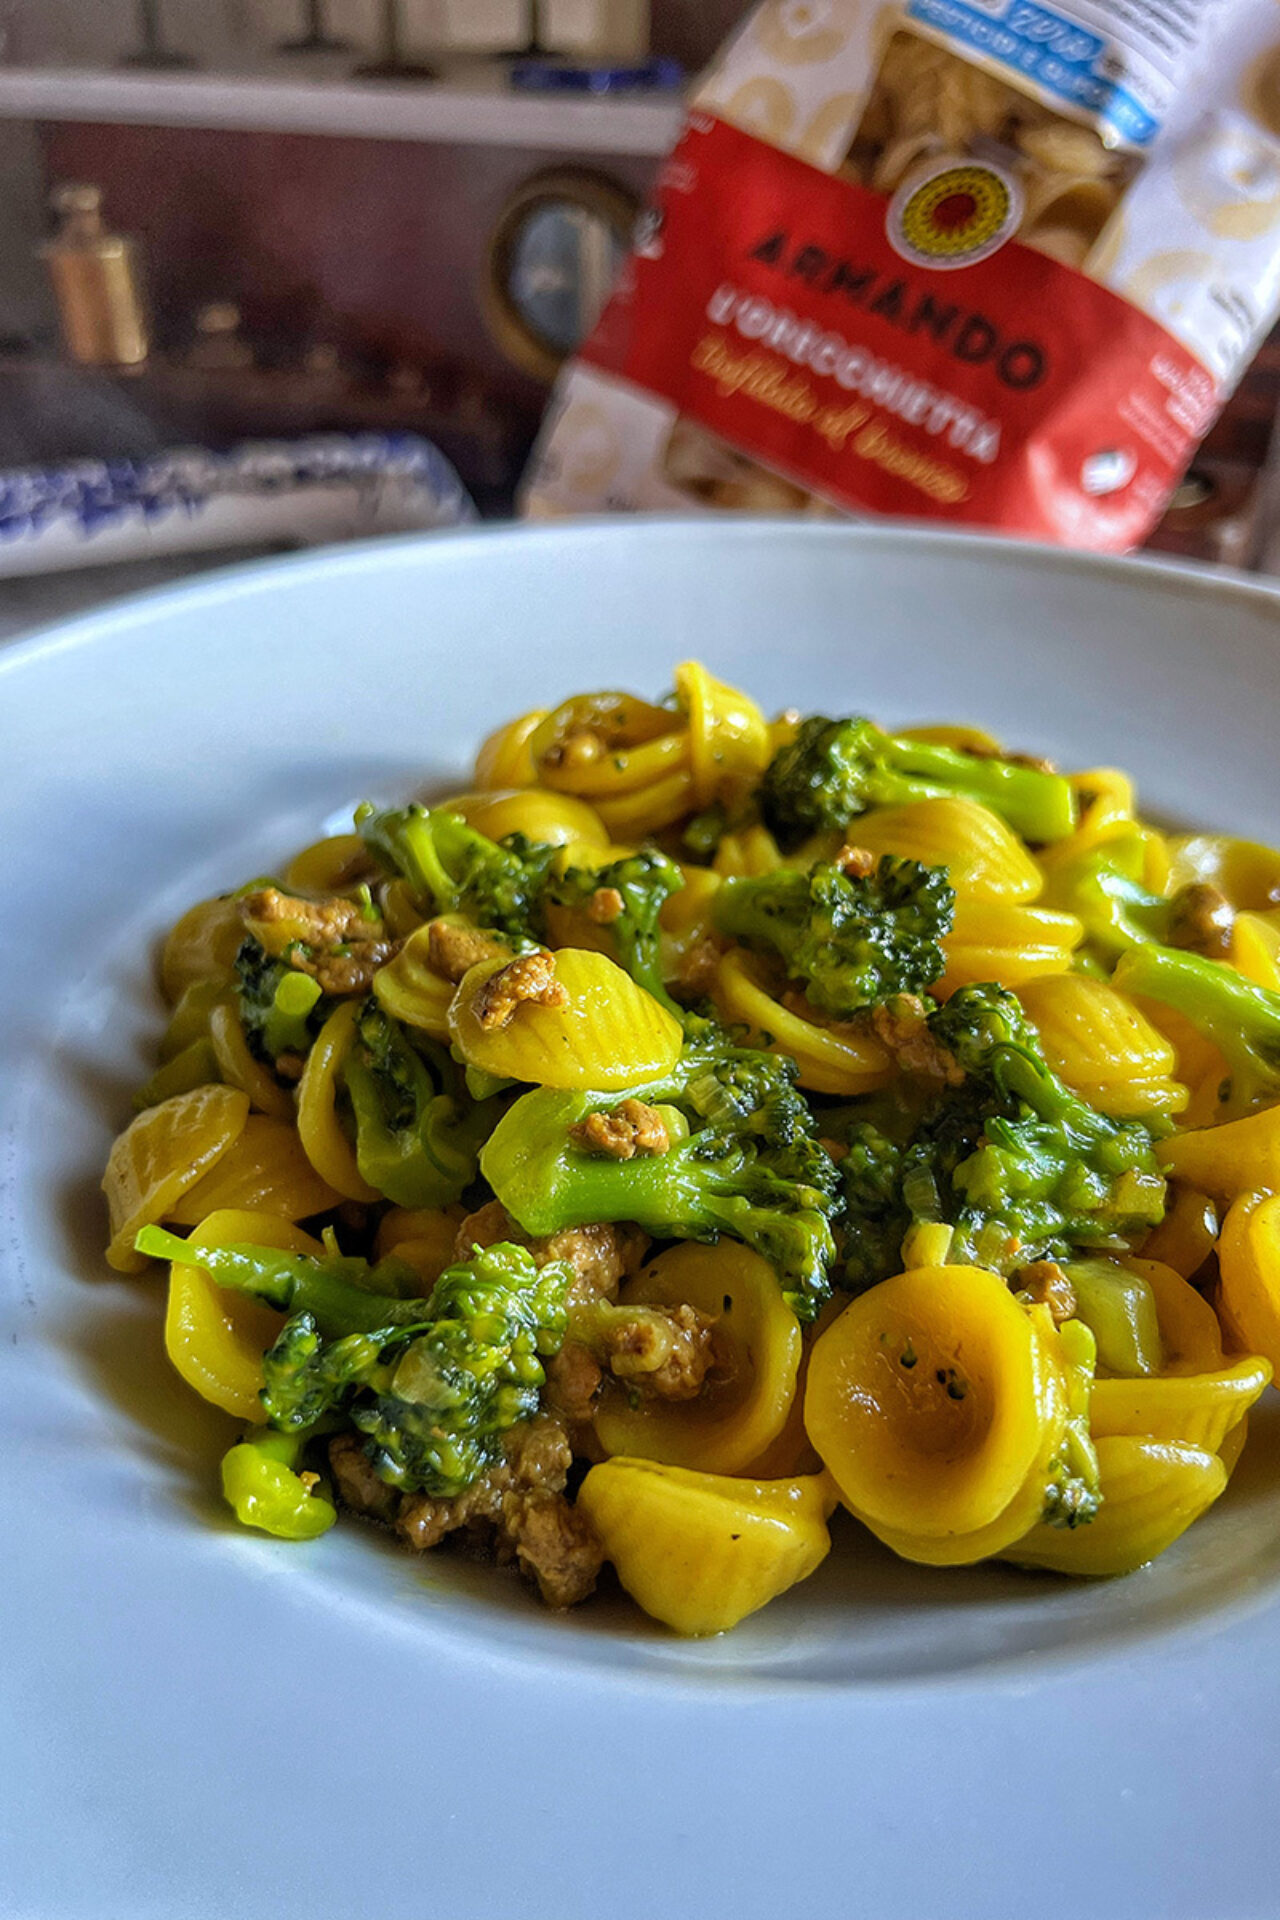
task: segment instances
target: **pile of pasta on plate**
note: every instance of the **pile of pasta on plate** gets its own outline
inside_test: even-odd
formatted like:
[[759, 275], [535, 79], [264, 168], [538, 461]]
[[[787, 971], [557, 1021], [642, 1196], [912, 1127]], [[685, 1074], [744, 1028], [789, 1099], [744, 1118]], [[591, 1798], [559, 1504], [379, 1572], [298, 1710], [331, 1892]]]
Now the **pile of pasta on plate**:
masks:
[[[162, 950], [170, 1024], [106, 1170], [113, 1268], [168, 1276], [166, 1352], [188, 1385], [231, 1417], [222, 1488], [239, 1521], [288, 1541], [320, 1536], [346, 1506], [422, 1552], [452, 1541], [519, 1565], [555, 1608], [586, 1599], [606, 1564], [647, 1614], [686, 1635], [721, 1632], [815, 1572], [838, 1507], [907, 1561], [950, 1566], [995, 1558], [1070, 1575], [1122, 1575], [1161, 1555], [1223, 1492], [1280, 1348], [1280, 854], [1215, 834], [1169, 838], [1141, 820], [1126, 776], [1107, 769], [1064, 774], [963, 725], [885, 730], [866, 717], [766, 716], [745, 696], [688, 662], [656, 705], [619, 691], [585, 694], [505, 724], [481, 746], [472, 790], [431, 805], [360, 806], [352, 829], [182, 916]], [[875, 1550], [844, 1518], [852, 1552]]]

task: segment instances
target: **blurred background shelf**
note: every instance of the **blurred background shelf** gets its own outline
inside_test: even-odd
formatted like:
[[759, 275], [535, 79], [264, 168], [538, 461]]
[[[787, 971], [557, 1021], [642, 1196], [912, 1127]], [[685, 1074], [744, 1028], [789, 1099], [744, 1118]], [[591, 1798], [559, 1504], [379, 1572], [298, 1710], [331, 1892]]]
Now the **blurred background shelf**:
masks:
[[283, 60], [250, 71], [153, 73], [65, 67], [0, 67], [0, 119], [304, 134], [472, 145], [494, 145], [595, 155], [659, 156], [672, 144], [682, 118], [679, 98], [669, 94], [646, 98], [539, 96], [513, 91], [500, 64], [464, 63], [437, 81], [408, 83], [352, 79], [341, 59], [325, 73], [323, 57], [313, 73], [299, 77], [296, 63]]

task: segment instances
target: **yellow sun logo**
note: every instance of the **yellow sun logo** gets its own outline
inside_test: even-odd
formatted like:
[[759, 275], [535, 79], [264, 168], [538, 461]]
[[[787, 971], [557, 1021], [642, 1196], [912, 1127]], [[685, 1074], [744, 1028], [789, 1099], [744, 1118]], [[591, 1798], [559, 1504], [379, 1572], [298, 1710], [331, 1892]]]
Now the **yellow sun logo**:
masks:
[[1016, 181], [1002, 170], [986, 162], [947, 162], [922, 179], [917, 176], [900, 187], [890, 203], [885, 229], [897, 253], [914, 262], [945, 270], [970, 265], [992, 254], [1015, 232], [1022, 214], [1022, 196]]

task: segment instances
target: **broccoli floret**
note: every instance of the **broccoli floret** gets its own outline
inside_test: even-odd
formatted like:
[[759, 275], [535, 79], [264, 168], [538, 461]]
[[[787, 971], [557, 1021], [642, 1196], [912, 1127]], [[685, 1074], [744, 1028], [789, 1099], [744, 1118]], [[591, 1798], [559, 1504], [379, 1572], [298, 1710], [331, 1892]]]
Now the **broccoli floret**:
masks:
[[572, 908], [588, 906], [601, 892], [615, 891], [622, 904], [615, 917], [601, 920], [612, 936], [619, 962], [646, 991], [673, 1011], [680, 1013], [667, 991], [660, 966], [659, 916], [667, 900], [684, 887], [684, 877], [677, 863], [656, 850], [644, 849], [599, 868], [575, 868], [547, 874], [542, 902]]
[[429, 810], [417, 804], [381, 812], [366, 803], [356, 810], [356, 825], [367, 846], [393, 871], [405, 877], [423, 909], [434, 913], [461, 912], [477, 925], [495, 930], [518, 940], [535, 940], [543, 883], [559, 848], [532, 843], [517, 833], [496, 842], [467, 825], [460, 817], [443, 810]]
[[748, 944], [770, 948], [780, 955], [789, 978], [801, 984], [814, 1007], [842, 1019], [880, 1004], [897, 993], [922, 991], [942, 975], [946, 963], [940, 942], [952, 926], [955, 896], [944, 869], [885, 855], [871, 874], [854, 877], [833, 865], [819, 864], [808, 873], [786, 868], [759, 877], [726, 880], [714, 896], [713, 915], [718, 930]]
[[526, 1248], [501, 1242], [446, 1270], [437, 1282], [417, 1324], [385, 1327], [326, 1342], [308, 1312], [291, 1318], [264, 1360], [263, 1404], [273, 1425], [289, 1433], [310, 1428], [320, 1419], [339, 1411], [366, 1437], [366, 1451], [378, 1476], [392, 1486], [446, 1499], [460, 1493], [501, 1457], [503, 1436], [514, 1426], [538, 1412], [546, 1358], [558, 1352], [567, 1328], [566, 1298], [573, 1271], [560, 1261], [538, 1268]]
[[397, 1285], [417, 1283], [412, 1268], [391, 1259], [372, 1267], [357, 1258], [300, 1256], [257, 1245], [197, 1248], [157, 1227], [138, 1234], [139, 1251], [205, 1268], [217, 1285], [249, 1294], [291, 1315], [263, 1362], [263, 1403], [272, 1425], [289, 1434], [307, 1433], [319, 1422], [349, 1422], [367, 1436], [366, 1450], [380, 1477], [396, 1486], [447, 1498], [461, 1491], [500, 1456], [502, 1435], [538, 1411], [544, 1359], [558, 1351], [567, 1327], [566, 1298], [573, 1270], [561, 1261], [537, 1268], [527, 1249], [507, 1243], [480, 1250], [442, 1274], [428, 1298], [400, 1296]]
[[856, 1294], [900, 1270], [902, 1242], [912, 1221], [903, 1201], [905, 1147], [870, 1121], [853, 1120], [840, 1129], [847, 1132], [847, 1152], [840, 1165], [847, 1223], [841, 1284]]
[[474, 1101], [466, 1094], [463, 1071], [444, 1048], [389, 1017], [372, 997], [364, 1002], [357, 1020], [355, 1045], [343, 1064], [343, 1076], [355, 1121], [357, 1162], [362, 1178], [397, 1205], [413, 1208], [443, 1207], [457, 1202], [476, 1175], [478, 1151], [502, 1111], [497, 1099]]
[[1203, 956], [1149, 944], [1125, 953], [1114, 974], [1114, 985], [1123, 992], [1157, 1001], [1178, 1011], [1219, 1048], [1227, 1062], [1229, 1081], [1223, 1095], [1228, 1114], [1236, 1117], [1280, 1099], [1280, 995], [1246, 980], [1231, 967]]
[[1034, 1260], [1070, 1258], [1079, 1248], [1122, 1251], [1163, 1218], [1165, 1186], [1146, 1125], [1111, 1119], [1093, 1109], [1052, 1073], [1014, 996], [993, 984], [964, 988], [930, 1016], [930, 1031], [964, 1071], [964, 1083], [934, 1097], [906, 1144], [890, 1139], [867, 1121], [848, 1127], [849, 1153], [842, 1164], [847, 1222], [845, 1285], [857, 1292], [894, 1272], [903, 1237], [912, 1226], [937, 1222], [953, 1228], [950, 1258], [1008, 1275]]
[[801, 1318], [811, 1318], [829, 1291], [829, 1269], [835, 1253], [831, 1222], [838, 1209], [835, 1163], [815, 1139], [812, 1116], [794, 1084], [793, 1062], [738, 1046], [713, 1023], [703, 1021], [669, 1081], [631, 1090], [636, 1099], [673, 1109], [673, 1143], [665, 1153], [621, 1162], [593, 1153], [576, 1131], [594, 1113], [610, 1110], [623, 1096], [538, 1089], [521, 1097], [499, 1124], [481, 1155], [481, 1170], [510, 1215], [530, 1234], [552, 1234], [568, 1226], [634, 1220], [657, 1238], [714, 1241], [723, 1233], [752, 1247], [774, 1266], [788, 1302]]
[[887, 735], [866, 718], [832, 719], [815, 715], [803, 720], [793, 740], [776, 753], [765, 773], [758, 797], [763, 817], [782, 843], [791, 845], [819, 830], [845, 828], [853, 818], [870, 808], [946, 796], [965, 797], [989, 807], [1026, 839], [1040, 844], [1060, 840], [1074, 830], [1076, 811], [1071, 785], [1064, 777], [996, 758], [982, 757], [953, 748]]
[[223, 1457], [221, 1473], [223, 1495], [241, 1523], [284, 1539], [307, 1540], [316, 1538], [334, 1524], [338, 1515], [331, 1501], [315, 1491], [316, 1475], [299, 1473], [306, 1436], [257, 1427]]
[[240, 1018], [252, 1051], [272, 1063], [283, 1053], [305, 1056], [333, 1006], [311, 975], [288, 964], [287, 959], [271, 957], [251, 935], [242, 943], [235, 960], [236, 999]]

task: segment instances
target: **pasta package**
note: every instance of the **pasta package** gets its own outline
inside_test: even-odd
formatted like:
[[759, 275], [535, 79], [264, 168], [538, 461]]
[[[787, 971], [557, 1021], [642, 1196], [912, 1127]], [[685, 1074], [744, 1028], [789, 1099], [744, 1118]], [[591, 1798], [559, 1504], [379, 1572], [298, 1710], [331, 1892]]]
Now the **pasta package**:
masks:
[[891, 514], [969, 525], [1101, 551], [1127, 551], [1150, 533], [1188, 461], [1280, 310], [1280, 20], [1272, 0], [1059, 0], [763, 0], [750, 14], [697, 90], [682, 138], [662, 168], [633, 250], [598, 327], [562, 375], [526, 478], [522, 504], [531, 518], [583, 512], [745, 509], [825, 516]]

